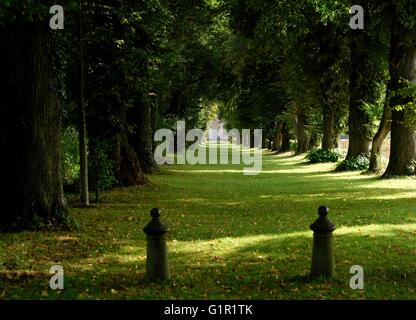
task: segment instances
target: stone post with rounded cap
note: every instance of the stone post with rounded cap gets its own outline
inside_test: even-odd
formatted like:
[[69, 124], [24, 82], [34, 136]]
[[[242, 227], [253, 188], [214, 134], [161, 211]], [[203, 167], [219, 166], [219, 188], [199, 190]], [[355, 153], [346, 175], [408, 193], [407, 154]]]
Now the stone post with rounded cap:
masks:
[[330, 278], [335, 275], [335, 266], [333, 250], [333, 232], [337, 227], [327, 218], [329, 211], [328, 207], [322, 206], [318, 209], [319, 218], [309, 227], [314, 233], [312, 259], [310, 274], [311, 278], [324, 277]]
[[157, 208], [153, 208], [150, 213], [152, 219], [143, 230], [147, 237], [147, 250], [146, 273], [146, 280], [150, 282], [162, 282], [170, 278], [169, 270], [168, 255], [167, 244], [165, 236], [169, 229], [160, 221], [161, 210]]

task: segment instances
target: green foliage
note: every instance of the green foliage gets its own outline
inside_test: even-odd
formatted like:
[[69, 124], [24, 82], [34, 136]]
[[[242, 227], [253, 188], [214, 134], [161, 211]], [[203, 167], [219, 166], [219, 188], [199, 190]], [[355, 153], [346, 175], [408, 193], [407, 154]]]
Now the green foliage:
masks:
[[51, 6], [56, 4], [56, 2], [52, 0], [39, 0], [35, 1], [31, 0], [0, 0], [0, 25], [6, 22], [11, 22], [13, 23], [17, 21], [31, 22], [36, 20], [40, 20], [47, 23], [49, 16], [50, 18], [49, 10]]
[[198, 119], [196, 123], [196, 128], [200, 128], [204, 130], [207, 128], [207, 124], [212, 121], [216, 118], [219, 112], [219, 110], [218, 103], [208, 101], [201, 99], [199, 112], [197, 113], [198, 117]]
[[113, 172], [114, 164], [109, 155], [111, 153], [112, 147], [111, 143], [104, 141], [98, 141], [91, 146], [89, 169], [89, 181], [91, 190], [95, 191], [97, 198], [100, 191], [108, 190], [116, 186], [117, 182]]
[[294, 151], [295, 153], [296, 149], [297, 151], [298, 145], [297, 141], [291, 140], [289, 145], [289, 149], [290, 151]]
[[344, 160], [336, 167], [336, 171], [360, 171], [367, 170], [370, 162], [370, 160], [368, 156], [364, 154], [362, 154], [350, 159], [346, 159]]
[[78, 184], [80, 176], [80, 161], [79, 148], [78, 133], [76, 129], [72, 127], [67, 127], [69, 128], [64, 129], [62, 136], [62, 159], [63, 177], [63, 181], [64, 185], [68, 185], [73, 186]]
[[8, 7], [12, 4], [10, 3], [14, 0], [1, 0], [0, 3], [0, 5], [2, 5], [6, 7]]
[[412, 128], [416, 128], [416, 84], [408, 80], [404, 79], [400, 79], [399, 82], [401, 88], [397, 90], [391, 92], [390, 99], [398, 98], [402, 101], [407, 101], [406, 103], [397, 105], [392, 107], [397, 110], [405, 112], [405, 124]]
[[342, 156], [338, 151], [334, 150], [329, 150], [317, 149], [309, 152], [306, 158], [310, 163], [319, 163], [338, 162], [342, 157]]

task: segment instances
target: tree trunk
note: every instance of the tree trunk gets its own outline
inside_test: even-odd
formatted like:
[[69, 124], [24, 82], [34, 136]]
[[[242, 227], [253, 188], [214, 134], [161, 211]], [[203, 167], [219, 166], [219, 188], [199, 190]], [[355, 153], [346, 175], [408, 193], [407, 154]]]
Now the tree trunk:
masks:
[[279, 152], [289, 152], [290, 150], [290, 141], [291, 137], [290, 133], [289, 126], [286, 121], [283, 123], [282, 130], [282, 141], [281, 150], [280, 148]]
[[41, 227], [66, 227], [70, 221], [62, 186], [61, 157], [61, 107], [56, 91], [56, 86], [53, 39], [47, 21], [35, 21], [28, 23], [15, 21], [3, 29], [0, 41], [0, 67], [3, 79], [0, 107], [0, 147], [3, 155], [0, 159], [0, 168], [3, 185], [7, 187], [0, 193], [1, 208], [0, 213], [0, 229], [7, 230], [35, 229]]
[[283, 128], [282, 124], [278, 124], [274, 135], [273, 138], [272, 150], [275, 151], [277, 151], [281, 149], [283, 136], [282, 130]]
[[391, 110], [388, 102], [389, 92], [388, 88], [386, 95], [386, 99], [384, 107], [383, 114], [378, 130], [373, 140], [372, 144], [370, 160], [369, 168], [369, 172], [377, 173], [381, 171], [381, 149], [384, 141], [391, 129]]
[[296, 154], [300, 154], [308, 152], [309, 148], [309, 135], [306, 128], [306, 121], [305, 116], [303, 113], [299, 113], [297, 117], [295, 119], [295, 127], [297, 142], [297, 149]]
[[[152, 125], [152, 134], [154, 135], [160, 127], [160, 117], [159, 112], [160, 98], [158, 97], [155, 99], [156, 101], [151, 109]], [[153, 139], [153, 136], [152, 139], [153, 150], [155, 150], [158, 145], [158, 142]]]
[[319, 147], [320, 143], [320, 135], [314, 130], [313, 130], [310, 136], [309, 147], [310, 151], [312, 149], [317, 149]]
[[335, 129], [336, 121], [335, 114], [331, 108], [327, 107], [323, 109], [323, 132], [322, 145], [322, 149], [327, 150], [332, 150], [336, 148], [337, 146], [337, 134]]
[[84, 100], [84, 68], [83, 45], [82, 41], [83, 37], [82, 22], [82, 10], [81, 3], [79, 0], [78, 5], [79, 3], [78, 22], [77, 20], [78, 26], [79, 57], [78, 62], [78, 93], [79, 127], [79, 140], [80, 162], [80, 198], [81, 204], [85, 206], [89, 206], [88, 172], [87, 130], [86, 125], [85, 98]]
[[[416, 141], [415, 130], [406, 123], [406, 110], [396, 110], [395, 106], [400, 105], [404, 105], [413, 99], [410, 97], [404, 97], [400, 95], [395, 95], [390, 101], [392, 109], [391, 142], [390, 161], [387, 169], [383, 176], [388, 177], [406, 175], [410, 174], [409, 168], [416, 156]], [[407, 85], [400, 80], [404, 79], [416, 84], [416, 33], [406, 29], [401, 23], [399, 19], [393, 18], [392, 29], [390, 69], [392, 91], [396, 91]]]
[[127, 133], [123, 130], [119, 130], [116, 134], [115, 139], [116, 143], [115, 150], [115, 155], [114, 159], [115, 165], [115, 175], [119, 183], [124, 186], [139, 185], [144, 184], [148, 182], [142, 171], [140, 162], [139, 158], [134, 150], [131, 146], [128, 139]]
[[357, 156], [362, 154], [369, 155], [370, 151], [371, 140], [369, 139], [364, 135], [359, 135], [358, 130], [353, 130], [355, 131], [350, 131], [349, 138], [348, 152], [347, 153], [346, 159], [351, 159], [357, 157]]
[[154, 159], [153, 146], [152, 114], [151, 107], [148, 105], [141, 104], [143, 105], [136, 106], [136, 111], [135, 109], [136, 117], [137, 129], [131, 140], [131, 144], [139, 158], [142, 170], [146, 173], [151, 173], [158, 170], [157, 164]]
[[362, 154], [369, 155], [370, 151], [371, 140], [369, 137], [370, 133], [368, 129], [371, 124], [369, 123], [371, 120], [368, 115], [360, 106], [359, 100], [354, 98], [355, 94], [351, 94], [350, 102], [349, 115], [349, 119], [348, 123], [349, 127], [349, 144], [346, 159], [351, 159], [356, 157]]
[[[348, 119], [349, 133], [349, 146], [346, 158], [351, 159], [356, 157], [362, 154], [369, 155], [370, 151], [371, 138], [373, 133], [371, 131], [372, 119], [364, 107], [364, 103], [374, 103], [378, 98], [378, 87], [379, 67], [374, 65], [369, 56], [367, 47], [370, 40], [365, 30], [351, 30], [351, 59], [350, 82], [349, 121]], [[369, 24], [369, 18], [366, 16], [366, 23]]]

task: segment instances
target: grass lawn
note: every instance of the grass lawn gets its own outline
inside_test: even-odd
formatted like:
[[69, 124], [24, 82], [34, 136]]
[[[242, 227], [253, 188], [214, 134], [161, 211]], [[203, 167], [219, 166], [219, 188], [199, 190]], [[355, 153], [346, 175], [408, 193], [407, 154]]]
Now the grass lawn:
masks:
[[[0, 234], [0, 299], [416, 299], [416, 180], [410, 179], [381, 180], [376, 176], [357, 173], [332, 173], [335, 164], [306, 165], [302, 156], [292, 157], [264, 152], [263, 171], [259, 176], [243, 176], [240, 165], [165, 166], [161, 173], [150, 176], [151, 185], [120, 189], [103, 195], [102, 202], [94, 209], [71, 209], [79, 228], [70, 232], [27, 232], [16, 234]], [[162, 208], [162, 219], [171, 229], [168, 235], [169, 256], [172, 280], [164, 286], [144, 283], [146, 254], [143, 227], [150, 221], [149, 212], [152, 207]], [[334, 236], [336, 275], [332, 282], [306, 281], [311, 259], [312, 233], [308, 227], [317, 217], [317, 209], [321, 204], [330, 207], [329, 217], [337, 226]], [[65, 289], [61, 291], [49, 290], [49, 268], [56, 264], [65, 267]], [[354, 265], [363, 265], [365, 273], [365, 290], [353, 290], [349, 287], [350, 269]]]

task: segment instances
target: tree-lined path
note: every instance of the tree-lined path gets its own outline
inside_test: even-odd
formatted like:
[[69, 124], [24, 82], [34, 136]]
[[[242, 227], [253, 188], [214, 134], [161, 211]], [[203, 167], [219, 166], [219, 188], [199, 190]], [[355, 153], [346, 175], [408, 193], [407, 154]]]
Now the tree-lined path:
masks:
[[[167, 166], [160, 174], [151, 175], [151, 185], [116, 190], [105, 194], [96, 209], [72, 209], [79, 229], [69, 232], [29, 232], [0, 235], [0, 260], [3, 266], [0, 272], [4, 298], [75, 298], [138, 299], [157, 298], [225, 299], [236, 298], [278, 299], [305, 298], [321, 299], [365, 298], [374, 299], [415, 298], [416, 244], [413, 240], [416, 233], [415, 192], [413, 179], [383, 181], [374, 176], [351, 173], [333, 173], [334, 164], [308, 165], [302, 156], [293, 157], [289, 154], [275, 155], [265, 150], [262, 173], [257, 176], [244, 176], [240, 165], [225, 165]], [[316, 219], [318, 205], [329, 205], [331, 218], [339, 227], [335, 232], [335, 254], [337, 277], [332, 283], [305, 281], [310, 265], [312, 234], [308, 226]], [[168, 240], [172, 279], [167, 286], [149, 285], [144, 282], [146, 252], [143, 228], [149, 220], [149, 209], [158, 205], [162, 210], [162, 219], [170, 228]], [[59, 293], [49, 290], [49, 268], [56, 263], [65, 267], [65, 290]], [[357, 264], [364, 266], [366, 291], [354, 291], [349, 288], [350, 267]]]
[[[350, 0], [69, 0], [59, 5], [53, 0], [0, 0], [0, 157], [0, 299], [49, 298], [81, 299], [214, 298], [318, 299], [416, 298], [415, 221], [416, 175], [416, 0], [362, 0], [353, 7]], [[215, 144], [219, 141], [245, 147], [263, 151], [263, 169], [256, 175], [243, 175], [246, 164], [190, 165], [196, 157], [189, 156], [185, 165], [169, 163], [167, 151], [181, 161], [185, 151], [202, 144]], [[318, 206], [329, 206], [329, 217], [336, 225], [334, 246], [337, 275], [332, 279], [308, 279], [312, 247], [310, 224], [317, 219]], [[165, 264], [164, 228], [158, 224], [158, 210], [153, 210], [153, 229], [158, 234], [146, 252], [146, 239], [142, 229], [150, 221], [149, 211], [155, 207], [162, 209], [162, 221], [171, 226], [167, 236], [172, 279], [163, 286], [144, 283], [145, 265]], [[315, 234], [314, 261], [327, 267], [326, 276], [332, 275], [332, 254], [323, 243], [331, 244], [333, 225], [326, 220], [324, 207]], [[49, 289], [50, 267], [61, 266], [65, 274], [65, 290]], [[349, 285], [351, 266], [364, 267], [364, 289], [352, 290]], [[162, 253], [145, 255], [158, 247]], [[219, 138], [208, 129], [220, 129]]]

